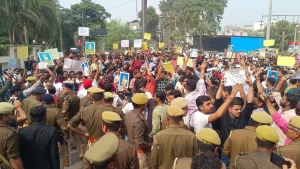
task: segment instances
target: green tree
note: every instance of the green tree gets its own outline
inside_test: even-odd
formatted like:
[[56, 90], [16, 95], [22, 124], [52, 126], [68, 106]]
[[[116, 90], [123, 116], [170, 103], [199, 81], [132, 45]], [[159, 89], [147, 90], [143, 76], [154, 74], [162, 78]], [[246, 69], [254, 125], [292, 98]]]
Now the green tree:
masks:
[[215, 34], [220, 28], [220, 24], [224, 10], [227, 4], [227, 0], [161, 0], [159, 7], [162, 13], [165, 18], [164, 23], [165, 28], [170, 30], [173, 32], [179, 32], [176, 34], [182, 38], [180, 39], [185, 41], [185, 37], [188, 32], [191, 35], [201, 35], [199, 36], [206, 35]]
[[132, 30], [130, 30], [129, 26], [126, 22], [126, 24], [121, 23], [121, 21], [119, 20], [113, 20], [111, 21], [106, 23], [107, 28], [108, 36], [104, 38], [105, 44], [105, 49], [108, 50], [112, 49], [112, 45], [115, 43], [118, 43], [120, 48], [120, 44], [121, 40], [130, 40], [131, 44], [134, 40], [135, 39], [140, 39], [140, 33]]
[[[147, 32], [152, 34], [152, 39], [157, 40], [158, 40], [156, 36], [157, 32], [157, 30], [159, 22], [159, 17], [157, 13], [156, 14], [156, 10], [153, 6], [149, 6], [147, 9]], [[142, 18], [142, 12], [141, 10], [138, 14], [138, 16], [140, 19], [141, 22]]]

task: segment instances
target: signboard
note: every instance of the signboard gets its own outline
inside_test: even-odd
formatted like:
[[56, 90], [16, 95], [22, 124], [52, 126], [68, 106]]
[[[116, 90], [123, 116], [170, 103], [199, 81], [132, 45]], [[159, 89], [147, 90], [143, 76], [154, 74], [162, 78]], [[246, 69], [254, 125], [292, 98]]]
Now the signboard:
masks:
[[89, 33], [89, 27], [78, 27], [78, 36], [85, 36], [83, 37], [88, 36], [89, 36], [90, 31]]

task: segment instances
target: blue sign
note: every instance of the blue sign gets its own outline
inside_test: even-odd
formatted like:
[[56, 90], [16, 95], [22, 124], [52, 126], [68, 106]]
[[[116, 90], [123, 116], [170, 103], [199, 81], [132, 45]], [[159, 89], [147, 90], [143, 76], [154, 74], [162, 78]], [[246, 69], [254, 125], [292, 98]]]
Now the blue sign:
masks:
[[96, 50], [95, 49], [95, 42], [86, 42], [85, 45], [85, 53], [88, 54], [95, 54]]
[[16, 58], [9, 58], [8, 61], [8, 68], [16, 68]]

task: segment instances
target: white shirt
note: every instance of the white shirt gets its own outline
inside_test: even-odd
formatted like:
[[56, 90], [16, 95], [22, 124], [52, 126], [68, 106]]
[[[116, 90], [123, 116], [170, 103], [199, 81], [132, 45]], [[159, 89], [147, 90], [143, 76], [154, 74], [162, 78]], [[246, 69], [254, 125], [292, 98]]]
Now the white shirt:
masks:
[[193, 122], [194, 131], [196, 134], [197, 135], [201, 129], [206, 128], [212, 128], [211, 123], [208, 123], [208, 119], [210, 115], [208, 114], [204, 114], [199, 111], [198, 111], [194, 113]]
[[124, 114], [126, 114], [134, 109], [133, 105], [130, 101], [129, 104], [128, 102], [122, 110]]
[[86, 96], [87, 94], [87, 90], [83, 88], [83, 89], [78, 92], [77, 95], [80, 99]]

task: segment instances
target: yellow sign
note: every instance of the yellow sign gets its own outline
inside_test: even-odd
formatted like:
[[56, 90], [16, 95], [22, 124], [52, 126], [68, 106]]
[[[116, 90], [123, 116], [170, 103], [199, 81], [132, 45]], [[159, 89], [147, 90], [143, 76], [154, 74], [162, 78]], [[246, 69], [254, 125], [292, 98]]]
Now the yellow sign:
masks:
[[294, 66], [296, 61], [295, 58], [296, 57], [282, 56], [278, 56], [277, 61], [277, 65], [280, 66]]
[[273, 39], [269, 40], [264, 40], [264, 47], [268, 47], [276, 45], [275, 44], [275, 40]]
[[182, 66], [183, 66], [184, 61], [184, 57], [178, 57], [177, 60], [177, 65]]
[[232, 56], [232, 58], [236, 58], [236, 53], [233, 53]]
[[180, 53], [181, 47], [176, 47], [176, 48], [175, 52], [178, 53]]
[[175, 73], [174, 68], [172, 64], [164, 64], [163, 67], [166, 72]]
[[189, 59], [187, 65], [189, 67], [194, 67], [193, 61], [196, 59]]
[[27, 59], [28, 57], [28, 46], [20, 46], [18, 47], [17, 48], [17, 55], [18, 59]]
[[159, 49], [161, 49], [166, 45], [164, 43], [159, 43]]
[[118, 49], [118, 44], [116, 43], [113, 44], [113, 49], [116, 50]]
[[144, 39], [149, 40], [151, 40], [151, 34], [149, 33], [144, 33]]
[[147, 42], [142, 42], [142, 50], [148, 50], [148, 47]]
[[279, 54], [279, 49], [275, 49], [276, 56], [277, 55]]

